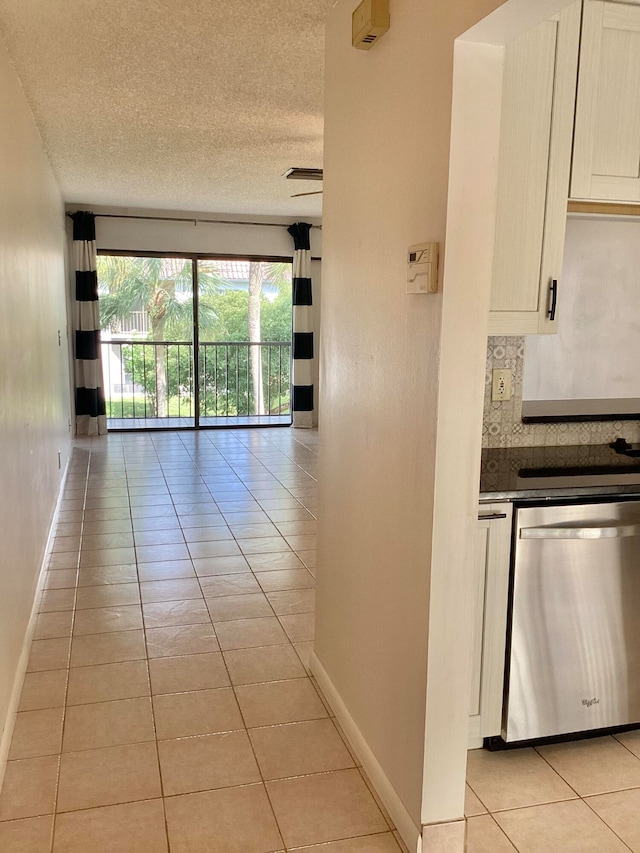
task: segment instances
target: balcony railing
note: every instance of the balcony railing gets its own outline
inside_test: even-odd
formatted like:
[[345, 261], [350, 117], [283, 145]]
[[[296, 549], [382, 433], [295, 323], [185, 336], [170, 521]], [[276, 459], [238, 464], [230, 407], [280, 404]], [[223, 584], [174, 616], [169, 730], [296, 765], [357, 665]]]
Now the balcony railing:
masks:
[[152, 426], [167, 421], [167, 425], [208, 425], [223, 424], [226, 420], [236, 423], [241, 419], [259, 419], [263, 422], [285, 422], [290, 414], [290, 342], [200, 342], [198, 349], [198, 377], [194, 373], [193, 344], [189, 342], [119, 340], [102, 342], [103, 367], [107, 415], [111, 426]]

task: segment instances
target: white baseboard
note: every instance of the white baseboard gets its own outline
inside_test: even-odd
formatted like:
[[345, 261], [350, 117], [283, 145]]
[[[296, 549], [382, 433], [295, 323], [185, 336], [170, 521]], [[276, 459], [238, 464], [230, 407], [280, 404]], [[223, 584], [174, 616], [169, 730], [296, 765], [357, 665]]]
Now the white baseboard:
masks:
[[16, 670], [6, 718], [0, 739], [0, 792], [1, 792], [21, 695], [37, 620], [39, 600], [45, 580], [45, 576], [53, 542], [53, 536], [60, 510], [60, 506], [73, 449], [70, 447], [66, 465], [60, 481], [58, 495], [49, 530], [36, 585], [31, 612], [24, 637], [22, 649]]
[[332, 682], [326, 671], [312, 649], [310, 656], [310, 668], [327, 700], [334, 712], [353, 750], [360, 760], [363, 768], [395, 825], [407, 849], [413, 853], [421, 853], [421, 828], [415, 824], [372, 751]]
[[468, 749], [473, 749], [482, 748], [484, 740], [481, 734], [481, 715], [474, 715], [469, 717], [469, 726]]

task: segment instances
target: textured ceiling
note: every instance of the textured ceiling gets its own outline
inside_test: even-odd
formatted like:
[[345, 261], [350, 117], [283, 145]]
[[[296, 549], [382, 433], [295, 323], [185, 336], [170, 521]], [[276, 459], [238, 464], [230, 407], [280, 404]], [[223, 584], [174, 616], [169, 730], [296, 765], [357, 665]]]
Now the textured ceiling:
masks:
[[322, 122], [324, 19], [333, 0], [0, 0], [0, 29], [26, 94], [66, 201], [88, 204], [230, 213], [319, 216], [321, 195], [291, 200], [291, 193], [318, 190], [318, 182], [286, 181], [281, 175], [290, 166], [322, 167]]

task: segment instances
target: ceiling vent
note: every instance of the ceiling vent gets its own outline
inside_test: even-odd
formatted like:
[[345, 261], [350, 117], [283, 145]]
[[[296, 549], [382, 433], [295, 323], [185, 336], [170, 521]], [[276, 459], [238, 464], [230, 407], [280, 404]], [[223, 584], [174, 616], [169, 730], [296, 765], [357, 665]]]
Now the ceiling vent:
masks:
[[369, 50], [388, 30], [390, 25], [389, 0], [363, 0], [352, 14], [352, 44], [356, 49]]
[[323, 180], [323, 169], [319, 168], [304, 168], [294, 167], [296, 168], [291, 168], [286, 171], [283, 176], [288, 179], [301, 180], [310, 180], [319, 181]]

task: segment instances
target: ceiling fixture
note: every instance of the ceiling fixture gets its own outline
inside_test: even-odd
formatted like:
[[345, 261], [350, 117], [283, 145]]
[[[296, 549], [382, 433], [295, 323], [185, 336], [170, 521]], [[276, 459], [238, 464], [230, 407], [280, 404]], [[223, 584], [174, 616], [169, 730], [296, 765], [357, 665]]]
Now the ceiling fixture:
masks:
[[286, 171], [283, 175], [286, 179], [301, 180], [315, 180], [319, 181], [323, 180], [323, 169], [319, 168], [293, 167]]
[[[300, 180], [323, 181], [323, 169], [319, 168], [292, 167], [285, 172], [283, 176], [287, 179]], [[322, 190], [316, 191], [297, 193], [290, 196], [291, 198], [314, 195], [318, 194], [322, 194]]]

